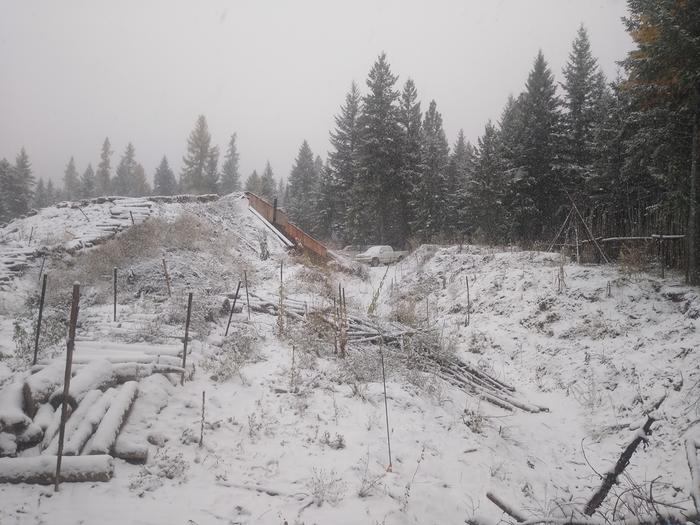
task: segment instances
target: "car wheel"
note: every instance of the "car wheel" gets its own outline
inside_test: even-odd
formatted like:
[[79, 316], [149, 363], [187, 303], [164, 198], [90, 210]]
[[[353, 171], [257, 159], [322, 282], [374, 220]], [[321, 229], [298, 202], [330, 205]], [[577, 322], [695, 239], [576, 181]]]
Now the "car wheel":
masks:
[[379, 266], [379, 259], [375, 257], [375, 258], [372, 259], [370, 264], [372, 267], [376, 267]]

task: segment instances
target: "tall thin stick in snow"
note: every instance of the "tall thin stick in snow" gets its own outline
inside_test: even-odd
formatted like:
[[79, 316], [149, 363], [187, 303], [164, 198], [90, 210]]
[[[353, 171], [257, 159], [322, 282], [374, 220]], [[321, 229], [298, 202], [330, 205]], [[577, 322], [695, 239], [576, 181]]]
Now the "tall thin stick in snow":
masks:
[[113, 321], [116, 322], [117, 318], [117, 267], [114, 267], [113, 270]]
[[238, 296], [242, 282], [239, 279], [238, 283], [232, 306], [230, 310], [228, 321], [225, 333], [225, 336], [227, 336], [229, 331], [229, 329], [236, 304]]
[[67, 409], [70, 385], [73, 351], [74, 351], [76, 327], [79, 307], [80, 288], [80, 284], [76, 282], [73, 286], [73, 291], [70, 315], [69, 331], [67, 343], [66, 364], [65, 368], [63, 397], [61, 409], [61, 414], [55, 479], [55, 484], [54, 488], [57, 493], [59, 489], [61, 464], [65, 434], [65, 425], [67, 417]]
[[33, 365], [36, 365], [37, 361], [38, 350], [40, 334], [42, 320], [45, 295], [47, 283], [47, 275], [43, 275], [42, 288], [40, 299], [38, 316], [36, 332], [35, 336], [35, 340], [33, 360]]
[[391, 445], [390, 447], [390, 431], [388, 413], [388, 406], [386, 388], [385, 368], [384, 364], [383, 341], [383, 337], [382, 337], [380, 349], [380, 353], [382, 373], [383, 386], [384, 396], [385, 412], [386, 424], [387, 440], [388, 448], [389, 464], [387, 468], [387, 471], [391, 472], [392, 470]]
[[202, 391], [202, 408], [201, 419], [200, 434], [199, 447], [202, 448], [203, 444], [204, 420], [205, 422], [205, 391]]
[[248, 272], [244, 271], [244, 282], [246, 293], [247, 306], [248, 314], [248, 319], [250, 322], [251, 316], [250, 303], [247, 277], [247, 273]]
[[188, 344], [189, 331], [192, 305], [193, 293], [189, 291], [188, 297], [188, 301], [186, 321], [185, 329], [184, 344], [183, 350], [182, 365], [183, 371], [181, 377], [181, 385], [184, 385], [184, 381], [186, 365], [187, 348]]
[[171, 297], [171, 289], [170, 278], [167, 267], [166, 261], [164, 255], [162, 258], [162, 264], [164, 272], [168, 294], [169, 297]]
[[469, 281], [468, 274], [465, 279], [466, 283], [467, 299], [467, 308], [466, 325], [464, 326], [469, 326], [470, 322], [470, 309], [471, 311], [470, 292]]

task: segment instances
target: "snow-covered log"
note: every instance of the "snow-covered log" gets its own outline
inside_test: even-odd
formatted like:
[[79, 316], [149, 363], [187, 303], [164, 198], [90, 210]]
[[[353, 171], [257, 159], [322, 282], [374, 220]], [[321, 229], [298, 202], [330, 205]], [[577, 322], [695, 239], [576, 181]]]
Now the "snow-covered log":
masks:
[[[99, 390], [91, 390], [85, 396], [82, 401], [75, 410], [71, 413], [66, 422], [64, 440], [64, 455], [68, 455], [65, 451], [65, 444], [69, 442], [82, 423], [85, 418], [92, 409], [98, 402], [103, 395]], [[54, 455], [58, 454], [58, 434], [55, 434], [49, 439], [48, 429], [42, 444], [44, 450], [43, 454]], [[60, 410], [57, 410], [58, 418], [60, 422]]]
[[[49, 485], [55, 482], [56, 456], [36, 456], [25, 458], [0, 458], [0, 483], [28, 483]], [[113, 474], [113, 459], [107, 455], [90, 456], [62, 457], [60, 482], [95, 482], [100, 481], [105, 482], [110, 480]]]
[[31, 375], [25, 381], [23, 387], [24, 405], [28, 416], [33, 418], [40, 405], [47, 402], [52, 393], [63, 383], [65, 370], [60, 360], [54, 360], [50, 365]]
[[[69, 399], [68, 402], [75, 408], [89, 391], [103, 389], [111, 385], [113, 374], [113, 365], [105, 360], [98, 360], [91, 363], [80, 369], [70, 381]], [[50, 398], [51, 406], [58, 407], [63, 401], [63, 385], [54, 391]]]
[[8, 432], [18, 434], [24, 431], [31, 422], [31, 419], [24, 413], [24, 399], [22, 390], [23, 386], [22, 383], [14, 383], [4, 388], [0, 393], [0, 432]]
[[147, 462], [148, 454], [148, 446], [144, 443], [135, 441], [133, 438], [124, 436], [120, 434], [117, 438], [114, 444], [112, 454], [115, 457], [126, 461], [133, 464], [144, 464]]
[[138, 391], [138, 384], [133, 381], [123, 385], [115, 396], [107, 412], [98, 427], [95, 433], [85, 446], [84, 453], [92, 455], [99, 454], [106, 454], [110, 452], [122, 427], [125, 422]]
[[[84, 415], [77, 424], [67, 436], [63, 451], [63, 455], [79, 455], [83, 447], [98, 427], [100, 422], [105, 415], [116, 393], [116, 389], [108, 389], [95, 403], [91, 403]], [[78, 415], [76, 410], [75, 418]], [[87, 404], [84, 400], [83, 404]]]
[[690, 487], [690, 494], [695, 506], [696, 512], [700, 513], [700, 464], [698, 460], [698, 449], [700, 449], [700, 441], [689, 439], [685, 442], [687, 459], [690, 471], [691, 482]]
[[523, 512], [513, 507], [505, 502], [500, 498], [491, 492], [487, 492], [486, 497], [491, 501], [503, 511], [507, 514], [514, 518], [519, 523], [528, 521]]
[[23, 450], [34, 446], [41, 443], [44, 433], [42, 428], [37, 423], [31, 422], [23, 432], [17, 435], [17, 444], [18, 450]]
[[34, 416], [33, 422], [36, 424], [44, 431], [48, 428], [52, 421], [56, 410], [50, 404], [46, 403], [39, 406], [39, 408]]
[[0, 457], [14, 457], [17, 452], [17, 435], [7, 432], [0, 432]]

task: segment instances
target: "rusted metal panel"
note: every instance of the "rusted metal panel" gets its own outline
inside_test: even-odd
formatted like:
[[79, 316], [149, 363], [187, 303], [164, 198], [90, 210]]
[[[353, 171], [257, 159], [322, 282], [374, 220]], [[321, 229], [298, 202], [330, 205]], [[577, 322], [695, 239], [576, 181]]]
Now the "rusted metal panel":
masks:
[[273, 224], [297, 245], [317, 256], [325, 260], [328, 256], [327, 248], [320, 242], [289, 221], [288, 217], [284, 211], [278, 208], [275, 215], [275, 211], [273, 206], [265, 200], [251, 192], [245, 192], [251, 206], [262, 216], [269, 222]]

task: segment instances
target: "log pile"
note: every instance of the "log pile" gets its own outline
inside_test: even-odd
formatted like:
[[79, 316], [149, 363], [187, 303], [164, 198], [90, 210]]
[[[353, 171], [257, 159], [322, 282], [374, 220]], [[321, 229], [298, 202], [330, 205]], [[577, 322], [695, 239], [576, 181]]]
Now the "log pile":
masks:
[[[78, 347], [84, 351], [75, 356], [68, 400], [69, 414], [66, 422], [63, 455], [62, 481], [106, 481], [112, 477], [111, 457], [117, 457], [133, 463], [145, 463], [149, 454], [145, 438], [140, 442], [132, 436], [119, 439], [139, 393], [139, 381], [156, 374], [176, 380], [184, 373], [191, 376], [194, 367], [181, 368], [180, 348], [172, 345], [153, 346], [90, 342], [82, 341]], [[60, 358], [33, 366], [31, 375], [0, 390], [0, 482], [21, 483], [53, 483], [63, 396], [64, 367]]]

